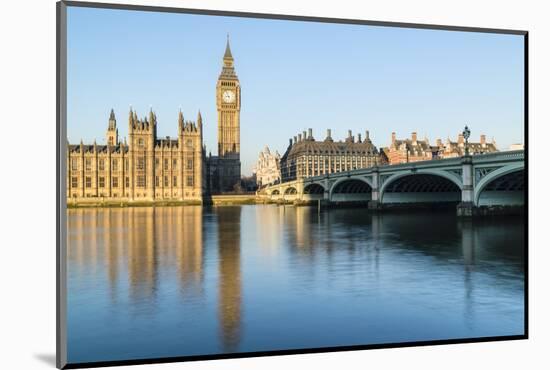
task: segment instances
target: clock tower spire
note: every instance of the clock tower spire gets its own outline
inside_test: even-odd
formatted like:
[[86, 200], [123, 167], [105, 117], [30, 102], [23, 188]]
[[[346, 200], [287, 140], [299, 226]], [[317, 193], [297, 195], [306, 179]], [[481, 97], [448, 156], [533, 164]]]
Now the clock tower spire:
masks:
[[220, 162], [220, 187], [224, 190], [233, 190], [233, 188], [240, 180], [241, 173], [240, 154], [240, 121], [241, 91], [240, 84], [234, 66], [234, 59], [232, 54], [228, 35], [223, 59], [222, 70], [217, 81], [216, 92], [216, 97], [218, 117], [218, 155]]

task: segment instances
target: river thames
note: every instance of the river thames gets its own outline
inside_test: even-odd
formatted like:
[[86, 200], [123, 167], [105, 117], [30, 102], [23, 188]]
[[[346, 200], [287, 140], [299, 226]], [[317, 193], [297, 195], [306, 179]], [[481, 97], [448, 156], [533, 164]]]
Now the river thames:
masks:
[[318, 212], [317, 208], [267, 205], [208, 207], [197, 206], [171, 207], [68, 209], [68, 362], [89, 362], [320, 347], [326, 347], [524, 334], [524, 223], [522, 217], [461, 220], [451, 211], [372, 214], [362, 209], [331, 209]]

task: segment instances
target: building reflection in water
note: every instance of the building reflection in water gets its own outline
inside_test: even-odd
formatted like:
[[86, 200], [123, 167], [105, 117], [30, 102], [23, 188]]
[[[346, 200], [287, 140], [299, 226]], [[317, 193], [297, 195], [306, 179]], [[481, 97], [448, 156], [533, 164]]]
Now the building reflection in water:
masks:
[[242, 299], [241, 294], [241, 268], [240, 253], [241, 241], [240, 237], [241, 231], [241, 207], [219, 207], [214, 209], [217, 217], [218, 237], [219, 282], [218, 305], [218, 313], [222, 342], [225, 352], [235, 352], [238, 348], [240, 340], [241, 324], [241, 303]]
[[320, 235], [312, 230], [313, 223], [317, 222], [317, 218], [313, 219], [311, 216], [311, 207], [303, 207], [281, 206], [282, 213], [287, 236], [287, 244], [294, 248], [299, 255], [313, 257], [315, 250], [315, 240]]
[[274, 207], [269, 205], [265, 206], [256, 205], [255, 220], [257, 226], [256, 235], [256, 239], [257, 245], [261, 247], [261, 252], [265, 254], [266, 258], [277, 254], [282, 242], [280, 237], [283, 233], [283, 229], [282, 225], [284, 221], [283, 207], [278, 207], [274, 212]]
[[[156, 209], [153, 207], [145, 208], [128, 208], [128, 219], [126, 225], [128, 225], [128, 256], [127, 258], [130, 299], [138, 304], [140, 301], [149, 302], [155, 298], [154, 296], [157, 289], [158, 267], [158, 254], [156, 240], [155, 236], [156, 232]], [[146, 307], [155, 307], [151, 304], [147, 304]]]
[[203, 232], [202, 207], [198, 206], [189, 207], [147, 207], [74, 209], [68, 211], [68, 258], [72, 273], [95, 275], [99, 279], [104, 271], [109, 284], [111, 300], [115, 301], [127, 281], [129, 299], [134, 303], [154, 301], [158, 286], [159, 272], [178, 270], [181, 293], [184, 298], [200, 298], [203, 294]]
[[182, 207], [157, 207], [155, 216], [157, 221], [156, 243], [162, 253], [163, 269], [176, 268], [179, 278], [179, 284], [181, 296], [185, 300], [201, 299], [203, 295], [204, 266], [203, 257], [203, 211], [201, 206], [186, 206]]
[[121, 272], [119, 264], [120, 264], [121, 256], [124, 252], [122, 249], [124, 244], [123, 235], [121, 232], [116, 232], [116, 230], [120, 230], [125, 221], [122, 217], [126, 214], [117, 209], [105, 209], [102, 213], [102, 227], [104, 248], [104, 262], [107, 270], [110, 289], [110, 296], [112, 301], [116, 303], [118, 296], [118, 291], [117, 287]]

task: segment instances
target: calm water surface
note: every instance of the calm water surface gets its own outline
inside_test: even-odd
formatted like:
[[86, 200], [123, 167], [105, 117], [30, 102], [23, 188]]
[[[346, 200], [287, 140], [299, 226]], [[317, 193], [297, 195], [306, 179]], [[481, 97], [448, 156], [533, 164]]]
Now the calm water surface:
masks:
[[458, 220], [452, 213], [443, 212], [371, 215], [362, 209], [341, 209], [318, 212], [315, 208], [265, 206], [203, 208], [199, 206], [109, 209], [68, 209], [68, 356], [70, 362], [84, 362], [366, 344], [523, 334], [524, 310], [524, 226], [521, 218], [497, 218], [475, 222]]

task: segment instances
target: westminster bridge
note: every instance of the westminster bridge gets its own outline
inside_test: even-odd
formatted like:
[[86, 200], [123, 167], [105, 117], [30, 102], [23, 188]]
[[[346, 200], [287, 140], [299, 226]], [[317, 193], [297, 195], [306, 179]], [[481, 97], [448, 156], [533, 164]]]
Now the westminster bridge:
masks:
[[369, 208], [376, 209], [397, 205], [440, 203], [457, 203], [458, 215], [473, 215], [477, 210], [503, 206], [520, 206], [524, 204], [524, 150], [517, 150], [451, 158], [373, 167], [333, 173], [291, 181], [269, 186], [263, 190], [270, 200], [282, 202], [331, 204], [354, 203], [367, 203]]

